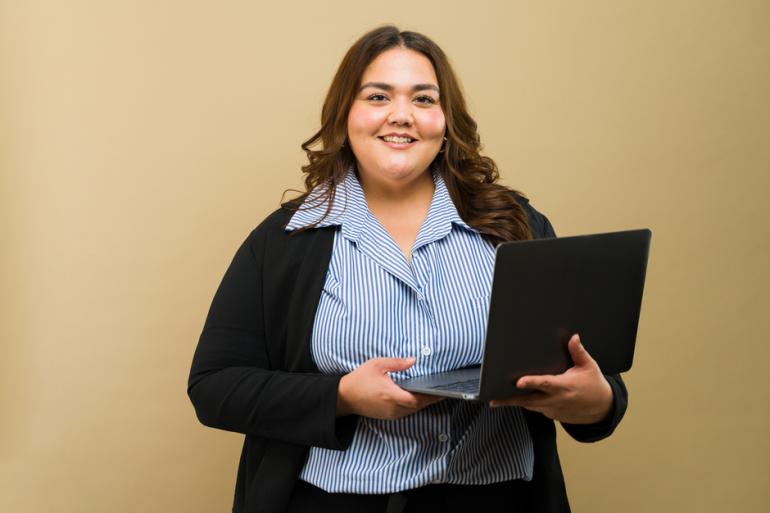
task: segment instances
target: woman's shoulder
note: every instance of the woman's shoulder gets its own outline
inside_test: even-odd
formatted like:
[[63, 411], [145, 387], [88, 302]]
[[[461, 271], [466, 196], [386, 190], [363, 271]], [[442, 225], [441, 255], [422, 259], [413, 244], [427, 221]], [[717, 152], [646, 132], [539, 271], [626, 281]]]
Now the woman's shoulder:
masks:
[[283, 230], [287, 225], [301, 203], [299, 205], [295, 200], [291, 200], [279, 205], [281, 206], [271, 213], [257, 226], [256, 230]]
[[272, 238], [284, 232], [284, 227], [288, 224], [293, 212], [288, 204], [282, 204], [279, 208], [267, 215], [248, 235], [245, 242], [253, 248], [264, 243], [268, 238]]
[[295, 230], [286, 229], [292, 219], [298, 208], [302, 205], [302, 201], [298, 201], [294, 199], [281, 204], [280, 207], [269, 214], [251, 231], [247, 238], [248, 242], [254, 247], [262, 245], [269, 241], [271, 246], [276, 245], [281, 248], [291, 240], [296, 240], [298, 245], [312, 237], [311, 234], [325, 234], [327, 230], [310, 230], [306, 232], [296, 233]]
[[523, 193], [516, 191], [510, 191], [527, 215], [528, 221], [533, 238], [543, 238], [556, 237], [555, 232], [548, 218], [531, 204], [530, 199], [523, 195]]

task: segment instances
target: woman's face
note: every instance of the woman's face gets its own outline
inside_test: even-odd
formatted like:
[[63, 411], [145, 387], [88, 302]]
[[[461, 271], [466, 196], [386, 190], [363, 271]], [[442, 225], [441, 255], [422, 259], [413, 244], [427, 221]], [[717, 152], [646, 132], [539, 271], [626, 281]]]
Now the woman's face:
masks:
[[[359, 89], [348, 115], [348, 139], [356, 159], [359, 172], [365, 181], [376, 182], [384, 186], [403, 186], [419, 178], [433, 161], [441, 147], [445, 130], [445, 117], [439, 101], [438, 81], [430, 60], [416, 51], [395, 47], [382, 53], [370, 63], [364, 72]], [[411, 139], [406, 142], [402, 137]]]

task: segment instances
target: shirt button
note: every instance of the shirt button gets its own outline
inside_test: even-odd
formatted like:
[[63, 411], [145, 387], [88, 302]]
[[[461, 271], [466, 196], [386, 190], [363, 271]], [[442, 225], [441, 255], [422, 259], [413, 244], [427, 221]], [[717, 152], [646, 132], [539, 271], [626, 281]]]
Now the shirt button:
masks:
[[449, 436], [443, 433], [441, 433], [438, 437], [439, 441], [441, 442], [445, 442], [449, 440]]
[[432, 351], [430, 347], [426, 346], [422, 348], [422, 354], [425, 356], [430, 356], [432, 353]]

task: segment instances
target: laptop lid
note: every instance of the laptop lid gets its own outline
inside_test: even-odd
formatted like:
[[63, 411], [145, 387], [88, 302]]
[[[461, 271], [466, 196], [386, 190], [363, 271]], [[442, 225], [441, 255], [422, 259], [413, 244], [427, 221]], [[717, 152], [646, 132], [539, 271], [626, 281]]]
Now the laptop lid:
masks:
[[497, 249], [485, 348], [481, 369], [480, 400], [489, 400], [524, 392], [514, 386], [522, 375], [561, 374], [573, 365], [566, 346], [572, 334], [579, 333], [583, 345], [605, 374], [625, 372], [631, 368], [640, 313], [651, 235], [650, 229], [501, 243]]

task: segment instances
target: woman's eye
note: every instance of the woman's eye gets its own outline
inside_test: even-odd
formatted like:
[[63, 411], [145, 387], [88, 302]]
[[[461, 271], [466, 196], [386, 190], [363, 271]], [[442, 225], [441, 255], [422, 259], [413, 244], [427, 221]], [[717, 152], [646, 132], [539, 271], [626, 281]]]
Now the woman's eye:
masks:
[[421, 96], [416, 98], [416, 100], [420, 103], [429, 104], [433, 104], [437, 102], [431, 97], [429, 96]]
[[385, 96], [381, 94], [371, 94], [367, 99], [367, 100], [380, 101], [381, 99], [385, 99]]

